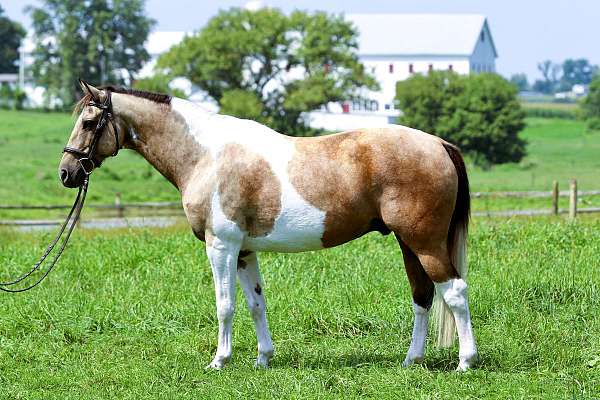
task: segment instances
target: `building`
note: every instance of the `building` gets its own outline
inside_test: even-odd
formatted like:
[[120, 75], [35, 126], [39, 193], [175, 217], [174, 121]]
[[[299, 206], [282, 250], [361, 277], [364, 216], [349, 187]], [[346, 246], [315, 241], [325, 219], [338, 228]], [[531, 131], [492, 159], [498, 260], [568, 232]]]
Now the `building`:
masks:
[[409, 78], [414, 73], [425, 73], [432, 70], [451, 70], [461, 74], [488, 72], [495, 72], [495, 61], [497, 53], [489, 26], [485, 17], [481, 15], [443, 14], [350, 14], [345, 16], [356, 26], [359, 32], [359, 58], [371, 74], [375, 76], [380, 85], [380, 91], [362, 93], [367, 100], [328, 105], [327, 109], [316, 111], [310, 114], [312, 126], [333, 130], [340, 130], [361, 127], [370, 127], [393, 123], [400, 114], [394, 104], [396, 82]]

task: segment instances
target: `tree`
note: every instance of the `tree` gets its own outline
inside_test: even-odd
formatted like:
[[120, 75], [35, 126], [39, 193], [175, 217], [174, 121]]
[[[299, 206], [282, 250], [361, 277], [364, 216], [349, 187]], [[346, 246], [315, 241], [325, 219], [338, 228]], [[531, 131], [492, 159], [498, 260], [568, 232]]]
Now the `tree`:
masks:
[[149, 31], [155, 22], [144, 15], [144, 0], [41, 0], [41, 7], [27, 7], [32, 19], [36, 47], [33, 53], [34, 61], [32, 68], [33, 75], [38, 84], [45, 87], [47, 98], [57, 98], [65, 106], [72, 104], [79, 95], [78, 76], [99, 84], [107, 83], [122, 84], [133, 81], [136, 73], [150, 57], [144, 46]]
[[517, 88], [496, 74], [482, 74], [465, 76], [445, 71], [435, 71], [425, 75], [416, 75], [397, 84], [397, 99], [403, 114], [399, 122], [406, 125], [435, 134], [457, 145], [479, 165], [496, 164], [520, 161], [525, 154], [526, 142], [517, 135], [524, 127], [524, 113], [517, 98]]
[[133, 82], [133, 88], [157, 93], [164, 93], [173, 96], [181, 98], [187, 98], [183, 90], [171, 87], [170, 84], [171, 79], [166, 75], [159, 73], [152, 76], [140, 79]]
[[600, 74], [597, 74], [590, 83], [589, 92], [587, 96], [581, 101], [581, 112], [583, 117], [587, 123], [588, 129], [593, 130], [600, 130]]
[[542, 93], [549, 94], [556, 92], [559, 88], [559, 83], [560, 81], [559, 76], [562, 68], [560, 64], [556, 64], [549, 60], [545, 60], [545, 61], [538, 63], [537, 68], [541, 72], [544, 79], [535, 81], [533, 87], [534, 90]]
[[0, 5], [0, 38], [3, 38], [0, 41], [0, 73], [16, 73], [18, 69], [17, 61], [19, 60], [19, 48], [22, 40], [25, 36], [26, 32], [22, 26], [18, 23], [9, 19], [8, 17], [3, 16], [4, 12], [3, 8]]
[[377, 84], [365, 71], [357, 56], [357, 33], [353, 26], [341, 17], [319, 12], [313, 14], [297, 11], [287, 16], [277, 9], [265, 8], [255, 11], [234, 8], [219, 13], [196, 35], [187, 37], [158, 60], [158, 66], [173, 75], [187, 77], [191, 82], [207, 92], [223, 109], [239, 116], [258, 120], [277, 130], [290, 134], [304, 134], [308, 128], [302, 117], [303, 113], [320, 107], [330, 102], [342, 101], [358, 95], [361, 88], [376, 88]]
[[530, 89], [529, 84], [526, 73], [516, 73], [518, 74], [513, 74], [510, 78], [510, 82], [517, 87], [519, 91], [525, 91]]
[[594, 74], [598, 71], [598, 67], [590, 64], [588, 60], [583, 58], [579, 59], [566, 59], [562, 65], [562, 75], [560, 80], [561, 90], [570, 90], [576, 84], [582, 84], [586, 85], [591, 83]]

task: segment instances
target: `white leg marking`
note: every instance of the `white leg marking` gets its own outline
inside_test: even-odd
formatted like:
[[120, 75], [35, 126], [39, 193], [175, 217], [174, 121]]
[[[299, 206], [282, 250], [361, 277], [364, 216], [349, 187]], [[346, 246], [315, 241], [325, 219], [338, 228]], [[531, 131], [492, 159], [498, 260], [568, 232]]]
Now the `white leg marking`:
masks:
[[429, 310], [422, 307], [413, 302], [414, 318], [414, 323], [411, 343], [405, 359], [402, 365], [405, 367], [409, 366], [415, 363], [419, 363], [423, 361], [425, 350], [426, 339], [428, 331]]
[[214, 238], [210, 247], [207, 247], [207, 253], [212, 269], [215, 289], [217, 316], [219, 325], [218, 344], [216, 354], [213, 360], [207, 367], [207, 369], [220, 369], [229, 361], [232, 351], [232, 325], [235, 307], [236, 285], [236, 272], [238, 255], [240, 247], [239, 243], [224, 242], [218, 238]]
[[443, 283], [435, 283], [435, 288], [438, 294], [442, 297], [453, 313], [457, 329], [459, 340], [459, 360], [458, 371], [464, 371], [471, 367], [478, 359], [476, 345], [471, 323], [467, 294], [467, 283], [462, 279], [451, 279]]
[[252, 253], [244, 258], [243, 262], [238, 265], [238, 277], [245, 296], [250, 313], [254, 322], [258, 344], [258, 356], [254, 367], [267, 367], [274, 351], [266, 317], [266, 308], [264, 294], [263, 292], [264, 288], [259, 269], [258, 261], [256, 253]]

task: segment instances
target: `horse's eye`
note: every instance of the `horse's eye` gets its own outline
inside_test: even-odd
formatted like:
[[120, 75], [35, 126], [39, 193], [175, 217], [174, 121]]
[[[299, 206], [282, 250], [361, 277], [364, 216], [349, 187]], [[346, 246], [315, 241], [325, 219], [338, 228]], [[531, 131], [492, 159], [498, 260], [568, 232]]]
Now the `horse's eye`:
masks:
[[83, 122], [83, 129], [86, 130], [90, 130], [90, 131], [94, 129], [96, 124], [96, 122], [92, 120], [87, 120]]

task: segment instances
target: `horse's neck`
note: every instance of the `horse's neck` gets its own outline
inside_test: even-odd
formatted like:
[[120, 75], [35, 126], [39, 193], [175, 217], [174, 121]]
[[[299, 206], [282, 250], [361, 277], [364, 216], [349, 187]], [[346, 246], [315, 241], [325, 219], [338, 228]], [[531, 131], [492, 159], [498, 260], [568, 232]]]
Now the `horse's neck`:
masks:
[[167, 104], [161, 104], [145, 99], [129, 95], [115, 94], [113, 98], [116, 113], [125, 120], [130, 129], [127, 146], [140, 154], [174, 185], [183, 193], [193, 173], [197, 171], [197, 166], [209, 156], [205, 148], [198, 143], [189, 133], [189, 128], [185, 120]]

